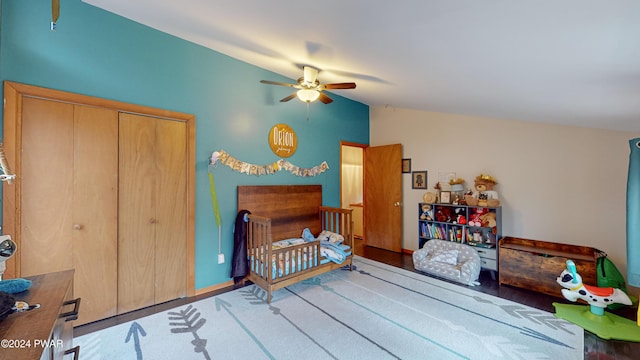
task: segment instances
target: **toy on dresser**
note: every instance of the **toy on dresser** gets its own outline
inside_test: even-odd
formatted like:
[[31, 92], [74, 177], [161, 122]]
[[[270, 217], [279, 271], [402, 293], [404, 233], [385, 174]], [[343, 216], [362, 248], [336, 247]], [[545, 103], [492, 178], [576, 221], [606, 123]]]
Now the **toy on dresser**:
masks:
[[493, 189], [498, 182], [491, 175], [481, 174], [474, 179], [474, 190], [472, 194], [465, 195], [465, 201], [467, 205], [476, 206], [489, 206], [493, 207], [501, 205], [498, 197], [498, 193]]

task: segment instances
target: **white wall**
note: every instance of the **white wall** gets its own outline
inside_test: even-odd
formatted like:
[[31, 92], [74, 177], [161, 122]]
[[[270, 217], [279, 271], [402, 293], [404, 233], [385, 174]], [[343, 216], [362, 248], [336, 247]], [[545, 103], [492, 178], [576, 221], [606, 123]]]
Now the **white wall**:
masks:
[[[640, 136], [636, 133], [554, 125], [520, 121], [514, 121], [382, 107], [370, 107], [370, 142], [371, 146], [395, 143], [403, 144], [403, 158], [412, 158], [412, 170], [428, 170], [428, 189], [432, 191], [440, 172], [453, 172], [467, 181], [466, 186], [472, 187], [474, 178], [481, 173], [493, 175], [498, 181], [497, 189], [503, 206], [503, 235], [594, 247], [606, 252], [622, 272], [626, 275], [626, 186], [629, 156], [629, 140]], [[403, 248], [414, 250], [418, 247], [417, 206], [426, 191], [411, 189], [411, 175], [404, 174], [404, 237]]]

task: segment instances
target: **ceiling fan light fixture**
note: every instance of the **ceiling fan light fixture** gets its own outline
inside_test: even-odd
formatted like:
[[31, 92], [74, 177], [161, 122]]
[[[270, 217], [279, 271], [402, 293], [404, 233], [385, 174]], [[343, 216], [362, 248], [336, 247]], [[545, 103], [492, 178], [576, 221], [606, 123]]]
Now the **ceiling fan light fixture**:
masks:
[[297, 91], [297, 96], [301, 101], [309, 103], [314, 101], [318, 99], [320, 92], [316, 90], [312, 89], [302, 89]]

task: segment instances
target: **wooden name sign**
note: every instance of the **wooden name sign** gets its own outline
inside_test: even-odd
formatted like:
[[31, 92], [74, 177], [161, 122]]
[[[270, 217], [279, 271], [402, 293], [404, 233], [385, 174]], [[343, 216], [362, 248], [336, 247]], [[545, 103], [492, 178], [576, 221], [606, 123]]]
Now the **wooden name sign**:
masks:
[[271, 130], [269, 134], [269, 144], [272, 150], [277, 156], [285, 158], [292, 156], [295, 152], [297, 148], [298, 142], [297, 137], [295, 133], [291, 127], [285, 124], [276, 124]]

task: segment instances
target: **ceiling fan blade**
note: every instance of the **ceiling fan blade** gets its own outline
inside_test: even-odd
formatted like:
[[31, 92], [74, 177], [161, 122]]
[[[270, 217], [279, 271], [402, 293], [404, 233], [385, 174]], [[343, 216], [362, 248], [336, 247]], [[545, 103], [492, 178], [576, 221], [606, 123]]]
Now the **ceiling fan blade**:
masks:
[[304, 66], [303, 70], [304, 72], [304, 82], [305, 82], [309, 84], [313, 84], [317, 81], [318, 70], [312, 67], [308, 66]]
[[265, 80], [260, 80], [261, 83], [275, 85], [291, 87], [295, 88], [299, 88], [299, 85], [297, 84], [292, 84], [280, 82]]
[[324, 89], [352, 89], [356, 88], [356, 84], [353, 82], [349, 82], [347, 83], [342, 83], [326, 84], [322, 85]]
[[280, 100], [280, 102], [285, 102], [289, 101], [294, 98], [296, 97], [296, 93], [294, 93]]
[[333, 100], [328, 96], [321, 92], [319, 95], [318, 101], [319, 99], [322, 103], [327, 104], [331, 103]]

